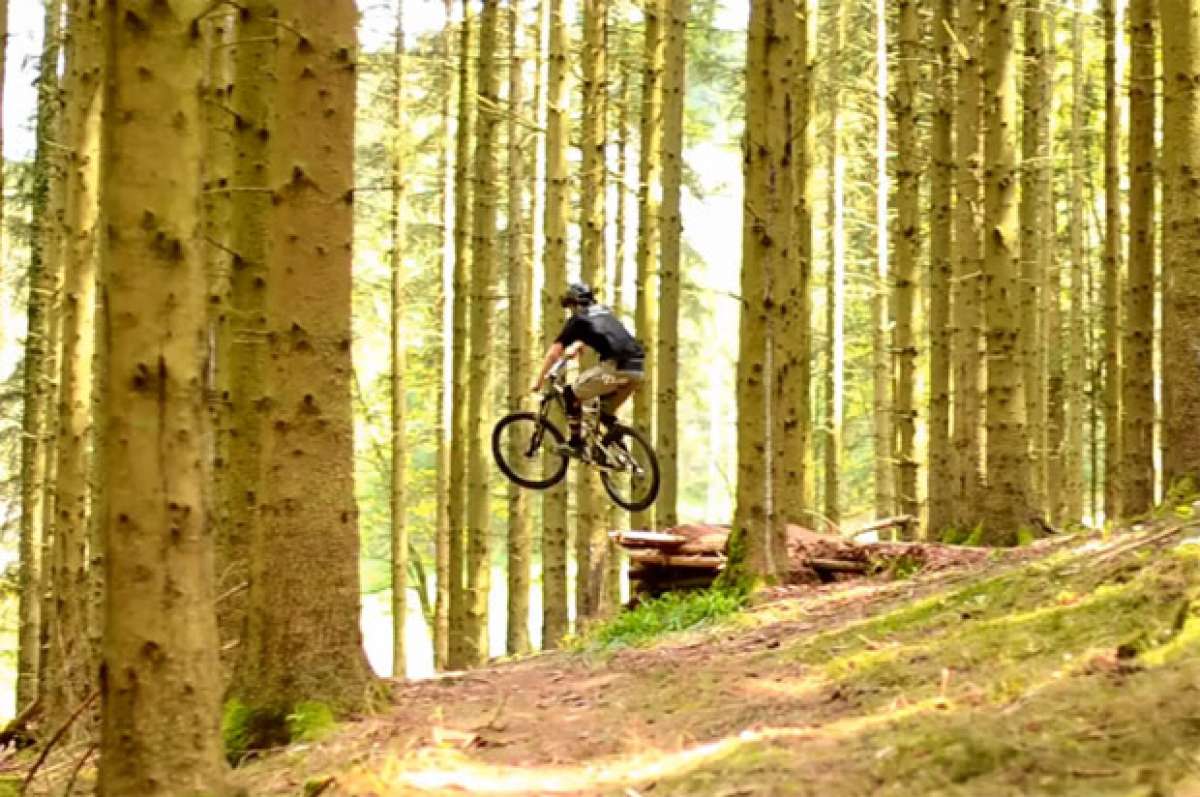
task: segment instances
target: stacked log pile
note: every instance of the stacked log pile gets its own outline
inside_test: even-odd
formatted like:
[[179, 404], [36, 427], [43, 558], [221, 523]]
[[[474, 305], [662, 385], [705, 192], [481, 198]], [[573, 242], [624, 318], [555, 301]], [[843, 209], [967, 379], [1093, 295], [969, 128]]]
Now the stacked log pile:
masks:
[[[971, 563], [987, 556], [984, 550], [914, 543], [885, 542], [858, 544], [850, 537], [819, 533], [797, 526], [788, 526], [789, 585], [820, 584], [900, 569], [910, 572]], [[654, 597], [670, 591], [706, 588], [712, 584], [727, 564], [730, 527], [718, 525], [685, 525], [662, 532], [644, 531], [620, 531], [609, 534], [614, 542], [626, 550], [631, 561], [629, 575], [638, 596]], [[855, 534], [912, 523], [910, 518], [900, 517], [878, 523]]]

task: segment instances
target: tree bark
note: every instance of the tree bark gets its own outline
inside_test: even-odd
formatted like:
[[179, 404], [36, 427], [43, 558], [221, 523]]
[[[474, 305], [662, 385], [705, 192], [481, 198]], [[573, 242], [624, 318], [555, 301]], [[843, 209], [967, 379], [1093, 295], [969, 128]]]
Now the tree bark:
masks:
[[952, 68], [954, 42], [955, 0], [938, 0], [933, 20], [935, 49], [934, 82], [934, 104], [931, 133], [929, 325], [930, 364], [929, 379], [930, 412], [928, 454], [928, 538], [937, 540], [952, 526], [955, 518], [953, 455], [951, 440], [952, 305], [953, 275], [953, 194], [955, 166], [953, 144], [954, 105], [954, 80]]
[[[206, 416], [203, 391], [206, 325], [205, 261], [198, 232], [203, 132], [200, 102], [205, 53], [194, 22], [208, 7], [208, 0], [183, 0], [167, 8], [147, 0], [118, 0], [110, 6], [105, 49], [114, 56], [105, 99], [102, 193], [109, 233], [102, 238], [110, 317], [108, 370], [105, 374], [108, 424], [104, 440], [108, 505], [107, 605], [100, 682], [103, 715], [98, 791], [104, 797], [177, 794], [225, 794], [224, 765], [218, 729], [220, 690], [213, 594], [213, 541], [206, 519]], [[184, 166], [164, 171], [165, 162]]]
[[738, 483], [730, 571], [775, 583], [787, 576], [784, 524], [777, 521], [772, 509], [775, 444], [772, 422], [772, 305], [778, 294], [778, 281], [795, 266], [789, 250], [793, 240], [790, 88], [794, 64], [797, 19], [791, 3], [784, 0], [752, 0], [748, 33], [747, 62], [747, 116], [745, 148], [741, 333], [737, 376], [738, 420]]
[[[511, 0], [508, 11], [509, 49], [509, 83], [507, 128], [508, 188], [507, 278], [509, 337], [508, 411], [519, 411], [534, 369], [532, 353], [533, 327], [533, 269], [526, 246], [526, 157], [522, 145], [523, 130], [517, 124], [517, 117], [524, 112], [524, 61], [521, 22], [522, 6], [520, 0]], [[509, 510], [507, 548], [507, 624], [506, 649], [511, 656], [530, 652], [529, 623], [531, 578], [532, 523], [531, 502], [528, 492], [510, 482], [508, 489]], [[510, 457], [521, 457], [520, 445], [514, 438]]]
[[1045, 418], [1045, 359], [1041, 292], [1044, 281], [1045, 239], [1044, 228], [1048, 220], [1046, 199], [1049, 177], [1049, 141], [1050, 87], [1045, 78], [1046, 44], [1044, 28], [1044, 8], [1042, 0], [1027, 0], [1024, 9], [1024, 59], [1023, 80], [1020, 221], [1020, 346], [1030, 462], [1029, 497], [1030, 508], [1045, 517], [1046, 451]]
[[1016, 118], [1016, 70], [1013, 56], [1015, 7], [1005, 0], [985, 0], [984, 124], [985, 134], [984, 171], [985, 195], [984, 222], [987, 331], [987, 501], [983, 543], [994, 545], [1015, 545], [1019, 529], [1028, 524], [1028, 454], [1024, 417], [1025, 404], [1019, 347], [1018, 250], [1019, 245], [1015, 134]]
[[830, 271], [826, 291], [826, 339], [825, 406], [826, 428], [824, 455], [824, 516], [836, 528], [841, 522], [840, 480], [845, 398], [845, 295], [846, 269], [845, 208], [846, 156], [842, 148], [843, 115], [842, 110], [842, 89], [844, 70], [846, 31], [846, 11], [842, 0], [834, 0], [829, 24], [832, 35], [828, 53], [829, 73], [829, 169], [831, 188], [828, 197], [827, 224]]
[[659, 310], [657, 365], [656, 449], [661, 467], [662, 483], [655, 510], [658, 524], [666, 529], [678, 525], [679, 335], [682, 225], [681, 204], [683, 160], [683, 121], [687, 67], [686, 31], [690, 9], [689, 0], [669, 0], [667, 10], [662, 97], [663, 128], [662, 137], [662, 175], [663, 189], [660, 221]]
[[[607, 282], [606, 242], [607, 150], [607, 0], [591, 0], [583, 8], [583, 30], [581, 142], [582, 169], [580, 186], [581, 274], [584, 282], [602, 292]], [[576, 561], [576, 610], [577, 632], [615, 603], [603, 600], [610, 546], [606, 535], [607, 501], [595, 472], [590, 468], [578, 468], [576, 472], [577, 515], [575, 557]], [[594, 356], [589, 354], [586, 364], [594, 364]]]
[[[642, 387], [634, 396], [634, 424], [652, 439], [656, 439], [657, 415], [658, 344], [660, 280], [659, 254], [662, 216], [659, 187], [662, 182], [663, 110], [663, 90], [666, 35], [664, 19], [668, 12], [667, 0], [645, 0], [643, 11], [644, 17], [643, 77], [641, 105], [638, 189], [637, 291], [635, 318], [635, 332], [646, 348], [645, 379]], [[652, 529], [657, 527], [655, 511], [653, 507], [631, 517], [634, 528]]]
[[1164, 482], [1174, 490], [1186, 484], [1193, 491], [1200, 482], [1200, 363], [1195, 356], [1194, 345], [1200, 334], [1200, 267], [1194, 256], [1200, 244], [1200, 189], [1194, 181], [1200, 170], [1200, 40], [1200, 7], [1181, 0], [1162, 0], [1160, 10], [1163, 19], [1171, 22], [1163, 27], [1164, 114], [1163, 129], [1164, 304], [1163, 323], [1164, 405]]
[[[251, 545], [262, 524], [264, 419], [269, 392], [265, 383], [267, 335], [265, 293], [272, 194], [268, 178], [277, 74], [276, 58], [281, 32], [276, 23], [279, 11], [276, 0], [249, 0], [239, 12], [234, 52], [233, 131], [234, 165], [231, 197], [233, 222], [231, 231], [234, 259], [230, 285], [229, 406], [229, 464], [220, 486], [227, 491], [218, 498], [230, 520], [216, 543], [219, 584], [225, 593], [251, 581]], [[222, 602], [219, 608], [220, 630], [224, 645], [242, 639], [248, 592], [239, 592]]]
[[239, 673], [232, 691], [265, 726], [279, 726], [300, 702], [321, 702], [339, 715], [361, 710], [373, 678], [364, 654], [360, 629], [359, 542], [353, 479], [351, 320], [356, 13], [352, 0], [278, 0], [279, 25], [292, 35], [280, 39], [275, 66], [278, 78], [274, 108], [268, 123], [272, 145], [266, 177], [272, 199], [263, 287], [267, 347], [266, 386], [270, 401], [264, 412], [263, 491], [259, 528], [251, 543], [251, 578]]
[[499, 125], [499, 75], [495, 66], [499, 0], [484, 0], [481, 13], [478, 70], [478, 99], [474, 165], [471, 315], [470, 334], [470, 374], [468, 404], [468, 473], [467, 627], [465, 665], [476, 666], [486, 663], [489, 656], [488, 626], [489, 622], [488, 600], [491, 580], [490, 512], [489, 479], [491, 464], [487, 451], [493, 378], [489, 350], [495, 329], [494, 297], [496, 290], [496, 195], [497, 191], [496, 132]]
[[915, 376], [918, 352], [914, 333], [917, 263], [920, 257], [920, 176], [917, 99], [920, 83], [920, 18], [917, 0], [900, 0], [898, 12], [898, 77], [892, 101], [896, 116], [896, 149], [897, 153], [895, 195], [896, 213], [894, 298], [895, 316], [892, 341], [896, 376], [894, 402], [896, 485], [896, 506], [901, 514], [915, 516], [919, 515], [920, 503], [917, 488]]
[[1135, 0], [1130, 4], [1131, 54], [1129, 85], [1130, 125], [1129, 129], [1130, 221], [1128, 272], [1124, 298], [1124, 359], [1130, 366], [1122, 370], [1123, 430], [1122, 507], [1127, 517], [1141, 516], [1151, 510], [1155, 502], [1154, 435], [1155, 413], [1154, 374], [1154, 336], [1156, 235], [1155, 224], [1156, 153], [1155, 148], [1156, 116], [1156, 44], [1158, 23], [1157, 6], [1152, 0]]
[[95, 327], [101, 117], [104, 76], [102, 25], [105, 16], [95, 0], [72, 0], [68, 7], [71, 22], [63, 91], [68, 100], [64, 117], [65, 195], [63, 235], [64, 289], [58, 423], [59, 431], [54, 502], [56, 518], [49, 586], [53, 593], [53, 611], [49, 619], [50, 691], [46, 696], [46, 717], [54, 726], [66, 720], [94, 686], [95, 664], [89, 644], [89, 600], [88, 582], [90, 446]]
[[983, 200], [980, 173], [983, 157], [981, 135], [981, 84], [980, 61], [981, 48], [979, 0], [959, 0], [957, 32], [960, 54], [957, 80], [955, 124], [955, 161], [957, 172], [955, 195], [955, 279], [952, 294], [953, 335], [952, 348], [954, 390], [953, 397], [953, 438], [956, 490], [955, 524], [962, 532], [973, 528], [979, 520], [979, 504], [982, 493], [981, 470], [981, 450], [980, 344], [983, 328], [982, 305], [982, 254], [981, 215]]
[[1084, 225], [1084, 174], [1083, 127], [1085, 118], [1083, 14], [1077, 1], [1073, 10], [1072, 27], [1072, 122], [1069, 142], [1070, 148], [1071, 176], [1069, 189], [1071, 270], [1069, 282], [1069, 308], [1065, 398], [1065, 440], [1063, 454], [1063, 522], [1078, 523], [1083, 520], [1083, 442], [1085, 387], [1085, 323], [1084, 310], [1086, 299], [1084, 288], [1085, 252], [1083, 243]]
[[1105, 439], [1104, 448], [1104, 509], [1107, 522], [1116, 522], [1122, 517], [1121, 496], [1121, 397], [1122, 365], [1121, 342], [1121, 296], [1123, 284], [1121, 256], [1121, 206], [1119, 141], [1120, 137], [1120, 115], [1117, 105], [1117, 79], [1116, 66], [1117, 26], [1115, 0], [1102, 0], [1101, 5], [1105, 39], [1105, 121], [1104, 144], [1105, 172], [1104, 290], [1103, 310], [1104, 360], [1103, 374]]
[[[549, 39], [547, 92], [545, 236], [544, 281], [542, 299], [543, 343], [547, 348], [557, 337], [561, 328], [562, 311], [558, 301], [566, 284], [566, 256], [568, 213], [567, 125], [568, 121], [567, 64], [567, 34], [563, 0], [549, 0]], [[567, 564], [567, 508], [565, 487], [561, 484], [544, 492], [542, 554], [543, 622], [542, 643], [543, 649], [557, 649], [569, 631]]]
[[892, 392], [893, 365], [888, 343], [890, 321], [889, 302], [889, 258], [890, 254], [888, 212], [890, 184], [888, 172], [888, 112], [887, 1], [875, 0], [876, 39], [876, 172], [877, 176], [876, 229], [877, 236], [876, 271], [871, 304], [873, 371], [874, 479], [875, 511], [877, 517], [886, 517], [895, 514], [893, 443], [894, 434]]
[[450, 533], [449, 573], [449, 662], [451, 668], [462, 668], [467, 662], [467, 596], [466, 592], [467, 458], [462, 455], [469, 446], [468, 386], [469, 368], [467, 341], [470, 280], [470, 209], [470, 159], [475, 100], [474, 75], [470, 69], [473, 35], [469, 1], [463, 0], [458, 59], [458, 100], [454, 178], [454, 262], [453, 285], [451, 433], [448, 512]]

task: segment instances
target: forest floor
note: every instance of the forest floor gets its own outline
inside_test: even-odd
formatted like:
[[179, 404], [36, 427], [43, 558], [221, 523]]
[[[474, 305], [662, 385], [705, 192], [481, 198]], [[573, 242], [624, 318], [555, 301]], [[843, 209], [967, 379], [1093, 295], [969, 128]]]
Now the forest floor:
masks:
[[393, 705], [314, 744], [299, 745], [239, 768], [235, 778], [252, 795], [596, 794], [601, 795], [1036, 795], [1200, 795], [1200, 526], [1171, 518], [1126, 533], [1058, 538], [903, 580], [862, 579], [827, 586], [777, 589], [746, 611], [705, 628], [663, 638], [645, 647], [610, 650], [588, 645], [424, 682], [394, 684]]

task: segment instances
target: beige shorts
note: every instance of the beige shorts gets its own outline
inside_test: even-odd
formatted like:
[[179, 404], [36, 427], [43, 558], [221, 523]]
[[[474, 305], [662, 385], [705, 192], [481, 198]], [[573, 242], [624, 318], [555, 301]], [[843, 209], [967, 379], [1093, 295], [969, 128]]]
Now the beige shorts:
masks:
[[621, 406], [641, 385], [644, 379], [644, 374], [640, 372], [618, 370], [615, 361], [605, 360], [598, 365], [581, 373], [573, 387], [573, 391], [579, 401], [584, 402], [600, 398], [602, 410], [613, 415]]

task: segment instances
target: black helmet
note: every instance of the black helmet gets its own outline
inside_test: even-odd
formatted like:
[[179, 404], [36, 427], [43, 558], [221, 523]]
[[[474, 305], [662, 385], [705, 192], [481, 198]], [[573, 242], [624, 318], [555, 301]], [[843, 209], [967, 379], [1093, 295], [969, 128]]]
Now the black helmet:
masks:
[[589, 306], [595, 302], [595, 296], [591, 287], [585, 283], [579, 282], [571, 283], [561, 300], [561, 305], [565, 308], [578, 306], [583, 307]]

